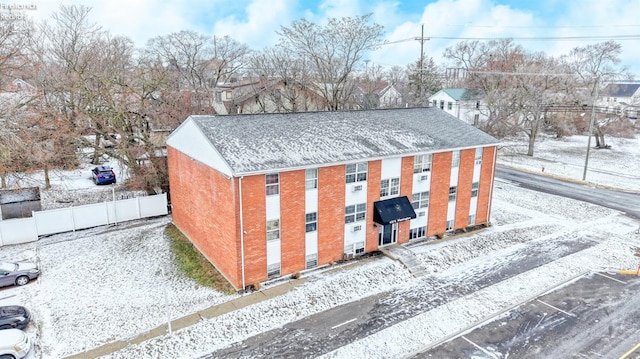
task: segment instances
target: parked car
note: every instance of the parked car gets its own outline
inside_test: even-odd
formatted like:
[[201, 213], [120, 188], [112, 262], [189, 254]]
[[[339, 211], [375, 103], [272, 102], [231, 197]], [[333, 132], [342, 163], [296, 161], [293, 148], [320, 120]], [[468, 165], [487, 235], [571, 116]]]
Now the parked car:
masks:
[[0, 287], [5, 286], [17, 285], [20, 286], [27, 284], [29, 281], [38, 277], [40, 273], [38, 266], [34, 263], [24, 262], [0, 262]]
[[98, 185], [105, 184], [109, 184], [116, 183], [116, 176], [113, 170], [110, 166], [99, 166], [92, 169], [92, 176], [94, 183]]
[[24, 329], [30, 321], [31, 317], [30, 312], [26, 308], [21, 306], [14, 305], [12, 306], [0, 306], [0, 330], [11, 329]]
[[31, 349], [31, 343], [26, 333], [19, 329], [8, 329], [0, 331], [0, 359], [11, 358], [20, 359], [25, 357]]

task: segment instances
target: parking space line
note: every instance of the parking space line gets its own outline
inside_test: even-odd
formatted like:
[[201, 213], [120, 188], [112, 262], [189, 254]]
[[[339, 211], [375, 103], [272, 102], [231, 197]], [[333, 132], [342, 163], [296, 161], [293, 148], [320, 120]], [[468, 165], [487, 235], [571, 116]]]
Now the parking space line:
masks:
[[565, 311], [552, 305], [545, 302], [541, 300], [537, 299], [538, 302], [558, 311], [563, 313], [572, 317], [576, 317], [576, 315], [572, 313], [568, 312]]
[[464, 336], [461, 336], [462, 340], [463, 339], [483, 352], [487, 355], [495, 359], [498, 359], [498, 357], [492, 353], [483, 348], [470, 340]]
[[596, 272], [593, 272], [596, 274], [603, 277], [616, 281], [623, 284], [627, 284], [626, 282], [609, 276]]
[[638, 349], [640, 348], [640, 343], [638, 344], [622, 356], [621, 355], [620, 359], [625, 359], [629, 357], [632, 354]]
[[357, 320], [357, 318], [352, 318], [354, 319], [351, 319], [347, 321], [340, 324], [336, 325], [332, 327], [331, 328], [331, 329], [335, 329], [341, 326], [348, 324]]

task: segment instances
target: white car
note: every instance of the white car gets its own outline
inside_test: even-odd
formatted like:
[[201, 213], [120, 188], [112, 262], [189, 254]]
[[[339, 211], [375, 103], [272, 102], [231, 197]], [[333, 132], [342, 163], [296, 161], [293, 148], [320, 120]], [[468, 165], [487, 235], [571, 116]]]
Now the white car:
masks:
[[6, 329], [0, 331], [0, 359], [20, 359], [25, 357], [31, 349], [31, 343], [26, 333], [19, 329]]

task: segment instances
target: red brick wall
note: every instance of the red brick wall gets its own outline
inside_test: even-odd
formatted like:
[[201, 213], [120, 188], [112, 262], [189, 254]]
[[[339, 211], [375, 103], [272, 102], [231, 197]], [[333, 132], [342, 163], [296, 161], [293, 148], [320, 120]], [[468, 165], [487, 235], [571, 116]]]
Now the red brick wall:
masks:
[[171, 190], [172, 214], [173, 223], [183, 232], [219, 271], [223, 273], [232, 284], [238, 288], [241, 286], [241, 278], [239, 261], [238, 224], [236, 196], [234, 182], [217, 171], [187, 156], [171, 147], [168, 147], [169, 178]]
[[381, 171], [382, 161], [377, 160], [368, 162], [367, 187], [367, 214], [365, 224], [362, 225], [366, 230], [366, 235], [365, 252], [371, 252], [378, 249], [378, 237], [379, 227], [374, 227], [373, 224], [374, 209], [373, 202], [380, 200], [380, 191]]
[[457, 194], [455, 216], [454, 229], [460, 229], [468, 226], [469, 214], [473, 177], [473, 173], [475, 158], [475, 149], [468, 149], [460, 151], [460, 164], [458, 174]]
[[493, 177], [495, 169], [494, 159], [495, 153], [495, 146], [484, 148], [481, 169], [479, 188], [476, 217], [476, 224], [487, 223], [490, 221], [490, 205], [493, 182], [492, 176]]
[[[410, 202], [412, 198], [413, 174], [414, 156], [402, 158], [401, 167], [400, 192], [400, 196], [407, 196]], [[403, 221], [398, 224], [398, 242], [400, 244], [409, 242], [410, 221]]]
[[305, 269], [305, 170], [292, 171], [280, 173], [280, 184], [281, 250], [281, 274], [284, 275], [300, 271]]
[[245, 272], [245, 281], [246, 285], [253, 284], [267, 280], [266, 233], [266, 211], [265, 188], [265, 175], [253, 175], [251, 176], [245, 176], [242, 180], [242, 197], [244, 236]]
[[337, 165], [318, 169], [318, 257], [318, 264], [321, 265], [333, 262], [342, 259], [344, 248], [344, 233], [345, 169], [345, 165]]
[[430, 187], [430, 195], [427, 234], [429, 236], [445, 232], [446, 226], [446, 220], [448, 205], [448, 198], [450, 183], [451, 170], [452, 152], [446, 152], [442, 153], [435, 153], [432, 157], [432, 175]]

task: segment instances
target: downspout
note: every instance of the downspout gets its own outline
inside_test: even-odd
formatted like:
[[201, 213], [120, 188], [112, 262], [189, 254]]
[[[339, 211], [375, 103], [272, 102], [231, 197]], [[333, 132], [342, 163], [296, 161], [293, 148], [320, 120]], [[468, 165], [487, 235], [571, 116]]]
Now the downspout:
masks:
[[491, 222], [490, 221], [491, 208], [492, 200], [493, 189], [494, 185], [495, 173], [497, 157], [497, 148], [498, 147], [494, 146], [494, 152], [492, 169], [491, 182], [490, 188], [489, 197], [487, 208], [487, 223]]
[[244, 239], [243, 216], [243, 211], [242, 188], [242, 183], [243, 175], [239, 179], [239, 200], [240, 204], [239, 206], [240, 228], [241, 262], [242, 291], [246, 288], [245, 279], [245, 275], [244, 252]]

